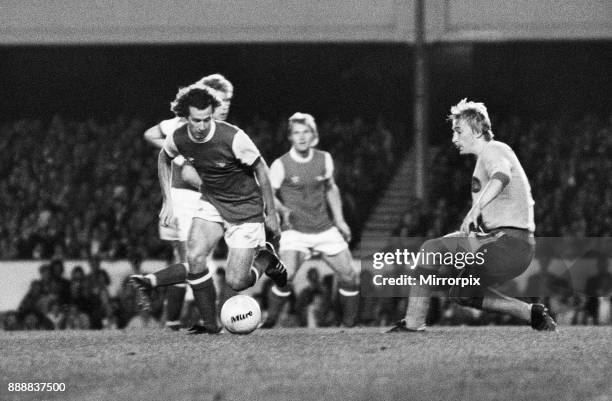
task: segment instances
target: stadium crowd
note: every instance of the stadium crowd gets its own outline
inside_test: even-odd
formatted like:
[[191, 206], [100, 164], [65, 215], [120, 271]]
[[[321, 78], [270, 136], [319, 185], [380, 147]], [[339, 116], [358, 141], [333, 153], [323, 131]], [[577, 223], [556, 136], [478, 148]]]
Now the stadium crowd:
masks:
[[[40, 279], [33, 282], [18, 310], [3, 315], [4, 329], [75, 329], [156, 325], [163, 309], [160, 295], [150, 317], [138, 313], [132, 288], [124, 283], [115, 298], [108, 294], [109, 277], [99, 264], [104, 259], [129, 258], [137, 272], [140, 258], [167, 258], [169, 247], [158, 239], [157, 217], [161, 201], [157, 180], [155, 151], [141, 139], [145, 124], [122, 117], [103, 125], [92, 120], [75, 122], [56, 117], [47, 124], [34, 120], [23, 120], [1, 125], [0, 146], [6, 156], [0, 160], [0, 220], [0, 255], [2, 259], [36, 259], [53, 261], [40, 267]], [[530, 121], [514, 117], [493, 124], [495, 138], [508, 143], [517, 153], [530, 180], [536, 205], [537, 236], [612, 236], [612, 119], [587, 115], [578, 120], [562, 116], [552, 121]], [[356, 118], [348, 122], [333, 118], [320, 122], [321, 148], [332, 153], [336, 161], [336, 176], [342, 195], [348, 223], [357, 233], [378, 194], [389, 178], [399, 156], [396, 144], [398, 140], [382, 119], [372, 123]], [[407, 199], [407, 211], [392, 234], [396, 237], [434, 237], [456, 230], [469, 205], [469, 184], [473, 161], [459, 157], [452, 146], [445, 144], [435, 153], [430, 171], [429, 202]], [[316, 272], [309, 272], [307, 287], [290, 302], [281, 325], [326, 326], [339, 323], [332, 277], [319, 277]], [[608, 306], [612, 281], [606, 260], [599, 277], [586, 283], [599, 288], [586, 290], [590, 294], [598, 291], [603, 296], [594, 298], [570, 296], [547, 300], [570, 324], [598, 323], [595, 311]], [[287, 150], [286, 126], [256, 117], [238, 124], [252, 137], [268, 162]], [[390, 324], [402, 316], [407, 303], [404, 297], [390, 298], [362, 298], [361, 323], [368, 325]], [[473, 324], [510, 323], [452, 305], [443, 299], [438, 299], [429, 319], [445, 325], [468, 321]], [[85, 275], [83, 269], [74, 268], [66, 279], [61, 259], [89, 259], [91, 273]], [[563, 288], [557, 277], [546, 276], [553, 285]], [[264, 309], [266, 304], [265, 290], [259, 297]], [[188, 309], [185, 319], [193, 319]], [[543, 267], [541, 273], [550, 275]]]
[[[66, 121], [57, 115], [47, 124], [37, 120], [23, 120], [3, 124], [0, 130], [0, 146], [6, 156], [0, 162], [0, 218], [4, 222], [0, 229], [0, 259], [43, 259], [86, 258], [95, 254], [109, 259], [124, 258], [130, 253], [138, 253], [150, 258], [164, 258], [169, 248], [159, 240], [157, 217], [161, 203], [161, 195], [157, 178], [157, 153], [141, 139], [145, 126], [141, 121], [121, 117], [104, 125], [93, 121]], [[357, 230], [368, 210], [377, 193], [389, 177], [396, 155], [395, 138], [381, 118], [375, 124], [357, 118], [348, 122], [335, 119], [320, 122], [321, 147], [335, 155], [337, 181], [342, 191], [348, 222]], [[289, 149], [285, 125], [257, 118], [238, 124], [249, 134], [269, 162]]]

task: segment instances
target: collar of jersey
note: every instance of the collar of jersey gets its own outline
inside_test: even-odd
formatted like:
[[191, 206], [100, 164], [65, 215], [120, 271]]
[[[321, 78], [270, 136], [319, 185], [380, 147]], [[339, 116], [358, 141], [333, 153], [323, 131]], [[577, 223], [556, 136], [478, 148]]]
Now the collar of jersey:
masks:
[[313, 157], [314, 153], [313, 149], [311, 148], [309, 149], [309, 153], [307, 157], [305, 158], [298, 154], [298, 152], [292, 147], [289, 152], [291, 158], [295, 161], [299, 163], [306, 163], [311, 161]]
[[214, 120], [211, 120], [210, 132], [209, 133], [203, 140], [198, 140], [193, 137], [190, 131], [188, 125], [187, 127], [187, 131], [189, 139], [193, 142], [198, 143], [204, 143], [210, 140], [211, 140], [214, 135], [216, 129], [216, 125]]

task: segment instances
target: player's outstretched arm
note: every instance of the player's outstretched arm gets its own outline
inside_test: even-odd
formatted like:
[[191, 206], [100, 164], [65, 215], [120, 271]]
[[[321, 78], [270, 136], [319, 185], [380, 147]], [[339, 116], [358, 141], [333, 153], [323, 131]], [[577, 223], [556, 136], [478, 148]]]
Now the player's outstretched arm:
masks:
[[255, 163], [254, 168], [255, 175], [260, 187], [265, 207], [266, 225], [275, 235], [280, 235], [280, 225], [278, 216], [275, 207], [275, 199], [269, 177], [269, 170], [263, 158], [260, 157]]
[[332, 216], [334, 223], [341, 233], [347, 242], [349, 242], [351, 238], [351, 231], [349, 226], [345, 221], [342, 210], [342, 205], [340, 193], [339, 189], [334, 180], [332, 176], [328, 181], [326, 196], [329, 207], [331, 211]]
[[164, 137], [161, 130], [159, 125], [155, 125], [145, 131], [144, 136], [145, 141], [160, 149], [163, 147], [164, 141]]

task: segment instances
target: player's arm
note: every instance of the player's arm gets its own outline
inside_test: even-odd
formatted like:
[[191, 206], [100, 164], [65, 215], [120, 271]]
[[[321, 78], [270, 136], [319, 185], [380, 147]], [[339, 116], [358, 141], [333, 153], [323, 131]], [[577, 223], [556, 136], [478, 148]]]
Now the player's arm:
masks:
[[162, 225], [168, 226], [173, 224], [173, 216], [171, 196], [171, 164], [172, 160], [163, 148], [158, 155], [158, 177], [162, 193], [163, 201], [162, 208], [159, 217]]
[[263, 158], [259, 157], [253, 166], [256, 178], [260, 187], [265, 207], [265, 212], [266, 226], [276, 235], [280, 235], [280, 225], [278, 216], [276, 212], [275, 199], [269, 177], [269, 170]]
[[280, 227], [278, 215], [276, 214], [275, 203], [272, 188], [269, 177], [269, 170], [265, 161], [261, 156], [259, 151], [252, 141], [243, 131], [238, 131], [234, 137], [232, 145], [232, 149], [236, 158], [243, 164], [252, 168], [260, 188], [265, 208], [265, 221], [266, 227], [276, 235], [280, 235]]
[[330, 155], [326, 152], [325, 156], [327, 185], [326, 188], [326, 197], [329, 208], [331, 212], [333, 221], [347, 242], [351, 240], [351, 232], [350, 228], [346, 222], [343, 214], [341, 197], [339, 189], [335, 182], [333, 175], [334, 168], [333, 161]]
[[485, 169], [490, 178], [486, 186], [482, 189], [482, 193], [476, 200], [464, 220], [461, 226], [461, 231], [467, 234], [471, 231], [471, 227], [477, 227], [478, 223], [478, 217], [482, 214], [482, 210], [501, 193], [511, 180], [511, 163], [503, 154], [493, 153], [484, 156], [484, 161]]
[[326, 196], [327, 200], [332, 216], [333, 221], [336, 226], [339, 230], [347, 242], [351, 240], [351, 231], [349, 226], [345, 221], [342, 210], [342, 205], [340, 193], [339, 189], [334, 180], [330, 178], [327, 183], [327, 187]]
[[157, 148], [162, 149], [165, 139], [159, 124], [149, 128], [145, 131], [144, 136], [145, 141], [151, 144]]
[[274, 203], [276, 208], [280, 215], [282, 224], [285, 229], [289, 229], [291, 227], [290, 220], [291, 209], [284, 205], [282, 201], [278, 198], [278, 192], [281, 186], [285, 176], [284, 167], [280, 159], [276, 159], [271, 165], [269, 169], [270, 170], [269, 175], [271, 185], [274, 197]]
[[179, 155], [178, 149], [177, 149], [173, 139], [173, 135], [168, 135], [165, 139], [162, 149], [160, 151], [158, 158], [158, 177], [162, 193], [163, 201], [162, 209], [159, 216], [162, 225], [172, 225], [174, 221], [171, 193], [171, 164], [173, 158]]

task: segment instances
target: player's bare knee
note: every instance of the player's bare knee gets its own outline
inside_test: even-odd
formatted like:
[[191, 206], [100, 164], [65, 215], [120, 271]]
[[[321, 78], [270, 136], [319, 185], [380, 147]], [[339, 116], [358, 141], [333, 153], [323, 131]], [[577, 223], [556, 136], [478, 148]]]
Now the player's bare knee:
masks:
[[188, 250], [187, 257], [189, 268], [190, 273], [201, 273], [205, 271], [207, 267], [206, 262], [206, 254], [203, 252], [193, 249], [195, 250]]
[[235, 273], [226, 273], [226, 282], [229, 287], [235, 291], [241, 291], [247, 288], [253, 283], [250, 282], [250, 278], [251, 277]]

